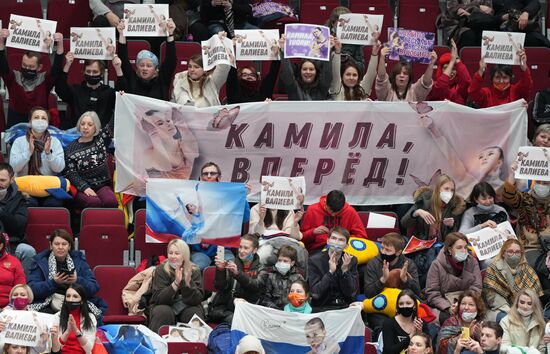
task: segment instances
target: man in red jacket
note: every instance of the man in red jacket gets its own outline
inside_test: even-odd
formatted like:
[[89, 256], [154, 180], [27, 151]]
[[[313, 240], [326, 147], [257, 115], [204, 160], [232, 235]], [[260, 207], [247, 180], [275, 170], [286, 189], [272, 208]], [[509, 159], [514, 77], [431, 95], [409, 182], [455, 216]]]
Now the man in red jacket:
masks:
[[328, 233], [330, 229], [336, 226], [340, 226], [349, 231], [351, 235], [356, 237], [367, 238], [366, 232], [363, 224], [355, 209], [346, 202], [345, 196], [342, 191], [334, 190], [321, 197], [319, 202], [309, 206], [302, 221], [301, 230], [303, 236], [302, 241], [309, 252], [321, 249], [326, 245], [328, 237]]

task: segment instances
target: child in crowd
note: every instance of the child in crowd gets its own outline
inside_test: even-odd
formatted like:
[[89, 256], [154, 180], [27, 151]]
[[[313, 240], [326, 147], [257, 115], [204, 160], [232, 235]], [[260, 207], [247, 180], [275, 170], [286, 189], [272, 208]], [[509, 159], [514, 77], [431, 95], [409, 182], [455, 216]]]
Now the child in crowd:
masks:
[[291, 285], [289, 290], [288, 299], [289, 303], [284, 306], [284, 311], [289, 312], [297, 312], [307, 314], [311, 313], [312, 309], [309, 302], [310, 298], [309, 284], [304, 280], [300, 279], [294, 281]]
[[277, 255], [277, 261], [273, 267], [264, 269], [259, 276], [263, 285], [264, 285], [263, 290], [264, 292], [260, 301], [260, 304], [267, 307], [281, 309], [287, 304], [287, 295], [288, 284], [304, 279], [300, 270], [296, 267], [297, 253], [296, 249], [288, 245], [286, 245], [281, 247]]

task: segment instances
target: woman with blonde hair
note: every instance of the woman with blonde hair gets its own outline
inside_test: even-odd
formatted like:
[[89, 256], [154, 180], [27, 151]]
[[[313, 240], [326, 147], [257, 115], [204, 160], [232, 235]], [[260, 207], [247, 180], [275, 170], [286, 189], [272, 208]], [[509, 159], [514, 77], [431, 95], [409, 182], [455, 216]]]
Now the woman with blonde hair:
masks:
[[428, 186], [420, 187], [414, 194], [414, 204], [401, 221], [403, 227], [407, 228], [414, 227], [415, 237], [425, 240], [436, 239], [439, 241], [444, 241], [447, 234], [458, 231], [461, 218], [466, 206], [464, 199], [455, 193], [455, 183], [448, 175], [441, 175], [433, 186]]
[[543, 338], [545, 331], [545, 324], [542, 307], [540, 300], [536, 293], [530, 289], [522, 289], [517, 294], [507, 316], [503, 318], [500, 324], [503, 329], [503, 335], [500, 350], [507, 353], [508, 348], [515, 347], [521, 347], [522, 351], [528, 353], [531, 351], [542, 354], [545, 350], [545, 345]]
[[163, 325], [175, 325], [177, 321], [186, 323], [195, 315], [204, 318], [204, 314], [201, 305], [204, 295], [201, 272], [197, 266], [190, 261], [190, 253], [188, 245], [182, 239], [173, 239], [168, 244], [167, 260], [158, 266], [154, 271], [152, 285], [152, 296], [150, 302], [150, 321], [149, 328], [155, 332]]
[[520, 291], [528, 288], [538, 296], [543, 296], [543, 291], [539, 279], [535, 271], [528, 263], [525, 257], [525, 251], [521, 242], [516, 239], [508, 239], [503, 245], [498, 255], [494, 258], [492, 263], [486, 272], [483, 282], [483, 292], [487, 301], [488, 311], [487, 319], [499, 322], [509, 312], [513, 304], [514, 295]]

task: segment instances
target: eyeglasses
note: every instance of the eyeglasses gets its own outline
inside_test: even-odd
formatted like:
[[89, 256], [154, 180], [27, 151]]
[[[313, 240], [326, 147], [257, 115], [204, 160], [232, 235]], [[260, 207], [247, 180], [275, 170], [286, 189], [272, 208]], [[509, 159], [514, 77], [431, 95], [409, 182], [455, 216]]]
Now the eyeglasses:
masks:
[[218, 172], [202, 172], [201, 175], [205, 177], [210, 176], [217, 176], [218, 174]]
[[514, 251], [510, 250], [507, 250], [506, 253], [508, 255], [521, 255], [521, 250]]

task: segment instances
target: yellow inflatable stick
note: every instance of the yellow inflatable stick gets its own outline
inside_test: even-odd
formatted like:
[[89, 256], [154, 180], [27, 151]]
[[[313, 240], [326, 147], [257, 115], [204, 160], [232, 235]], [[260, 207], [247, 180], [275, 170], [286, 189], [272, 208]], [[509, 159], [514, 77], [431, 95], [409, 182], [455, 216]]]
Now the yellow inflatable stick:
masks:
[[377, 256], [379, 252], [377, 246], [374, 242], [367, 239], [360, 238], [356, 237], [350, 237], [348, 241], [348, 246], [345, 251], [350, 254], [356, 257], [359, 264], [365, 264], [371, 259]]
[[67, 193], [70, 188], [70, 183], [66, 178], [57, 176], [26, 175], [28, 176], [15, 177], [15, 181], [19, 189], [22, 193], [26, 193], [33, 197], [46, 197], [51, 195], [58, 199], [71, 199], [72, 197]]

